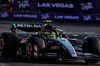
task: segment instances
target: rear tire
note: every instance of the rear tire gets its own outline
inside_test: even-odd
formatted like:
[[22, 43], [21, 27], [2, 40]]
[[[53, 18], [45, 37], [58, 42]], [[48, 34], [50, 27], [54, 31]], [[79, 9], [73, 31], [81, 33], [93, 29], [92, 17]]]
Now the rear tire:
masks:
[[18, 43], [16, 34], [12, 33], [2, 33], [0, 39], [0, 54], [3, 56], [13, 56], [17, 53], [18, 47], [19, 46]]
[[[91, 53], [97, 55], [99, 55], [100, 57], [100, 43], [98, 38], [94, 37], [87, 37], [84, 41], [82, 48], [82, 49], [84, 53]], [[99, 62], [99, 59], [84, 59], [86, 63], [95, 63]]]

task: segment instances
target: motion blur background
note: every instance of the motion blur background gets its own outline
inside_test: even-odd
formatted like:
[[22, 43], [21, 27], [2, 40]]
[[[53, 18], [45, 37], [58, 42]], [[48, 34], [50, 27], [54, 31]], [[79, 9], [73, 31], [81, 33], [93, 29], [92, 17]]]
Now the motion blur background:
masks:
[[0, 11], [13, 11], [14, 5], [14, 0], [0, 0]]
[[70, 22], [77, 23], [99, 23], [100, 21], [100, 7], [99, 9], [100, 4], [100, 0], [76, 0], [78, 1], [74, 0], [0, 0], [0, 21], [4, 20], [9, 21], [7, 20], [14, 21], [33, 21], [33, 22], [35, 21], [40, 22], [44, 20], [53, 20], [55, 22], [61, 22], [66, 23]]

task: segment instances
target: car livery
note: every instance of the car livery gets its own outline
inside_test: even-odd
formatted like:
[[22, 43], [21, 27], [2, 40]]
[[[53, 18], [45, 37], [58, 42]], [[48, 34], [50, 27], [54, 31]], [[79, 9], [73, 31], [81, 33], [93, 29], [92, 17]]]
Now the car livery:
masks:
[[[88, 63], [95, 63], [99, 62], [100, 56], [100, 50], [99, 52], [100, 46], [100, 42], [98, 37], [93, 35], [86, 35], [84, 38], [83, 42], [79, 43], [77, 37], [79, 36], [77, 35], [69, 35], [73, 37], [72, 38], [68, 37], [68, 35], [64, 33], [64, 31], [60, 29], [55, 28], [51, 25], [49, 24], [45, 25], [46, 28], [44, 29], [44, 25], [40, 24], [33, 24], [29, 25], [25, 24], [12, 24], [12, 29], [11, 27], [12, 32], [10, 33], [5, 32], [1, 34], [0, 41], [0, 52], [1, 56], [15, 56], [15, 55], [17, 56], [24, 57], [28, 59], [35, 59], [39, 58], [37, 59], [44, 58], [55, 58], [60, 59], [58, 58], [65, 59], [83, 59]], [[18, 29], [30, 32], [30, 31], [33, 32], [32, 34], [26, 33], [25, 34], [23, 33], [20, 34], [16, 33], [16, 29]], [[49, 36], [48, 38], [48, 34], [52, 34], [50, 33], [46, 33], [48, 32], [54, 32], [56, 37], [53, 37]]]

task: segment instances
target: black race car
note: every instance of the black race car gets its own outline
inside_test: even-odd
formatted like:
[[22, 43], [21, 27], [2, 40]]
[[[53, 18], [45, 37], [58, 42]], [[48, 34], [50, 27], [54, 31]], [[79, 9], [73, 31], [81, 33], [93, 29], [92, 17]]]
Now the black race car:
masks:
[[[83, 40], [83, 42], [79, 42], [78, 37], [80, 37], [80, 35], [67, 35], [63, 30], [55, 28], [51, 25], [49, 24], [45, 25], [37, 24], [13, 24], [11, 30], [13, 31], [10, 33], [5, 32], [1, 34], [0, 41], [0, 52], [1, 56], [16, 56], [14, 55], [24, 57], [28, 59], [45, 58], [50, 58], [59, 59], [59, 58], [63, 60], [64, 59], [83, 59], [88, 63], [95, 63], [99, 62], [100, 56], [100, 44], [99, 37], [98, 37], [95, 35], [85, 35]], [[19, 29], [30, 32], [30, 31], [34, 32], [32, 34], [28, 33], [22, 33], [20, 34], [16, 33], [16, 29]]]

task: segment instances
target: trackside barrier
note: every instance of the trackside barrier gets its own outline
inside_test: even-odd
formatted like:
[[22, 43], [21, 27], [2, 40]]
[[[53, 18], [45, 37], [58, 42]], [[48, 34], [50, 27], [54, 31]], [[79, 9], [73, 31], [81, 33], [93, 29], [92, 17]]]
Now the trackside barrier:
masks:
[[0, 19], [5, 20], [22, 20], [35, 21], [51, 20], [55, 21], [66, 22], [100, 22], [100, 14], [85, 14], [79, 13], [81, 14], [71, 13], [36, 13], [22, 12], [9, 12], [1, 11], [0, 14]]
[[74, 0], [14, 0], [14, 11], [23, 11], [21, 10], [25, 11], [29, 11], [40, 12], [48, 12], [63, 13], [100, 13], [100, 0], [76, 0], [78, 1]]

